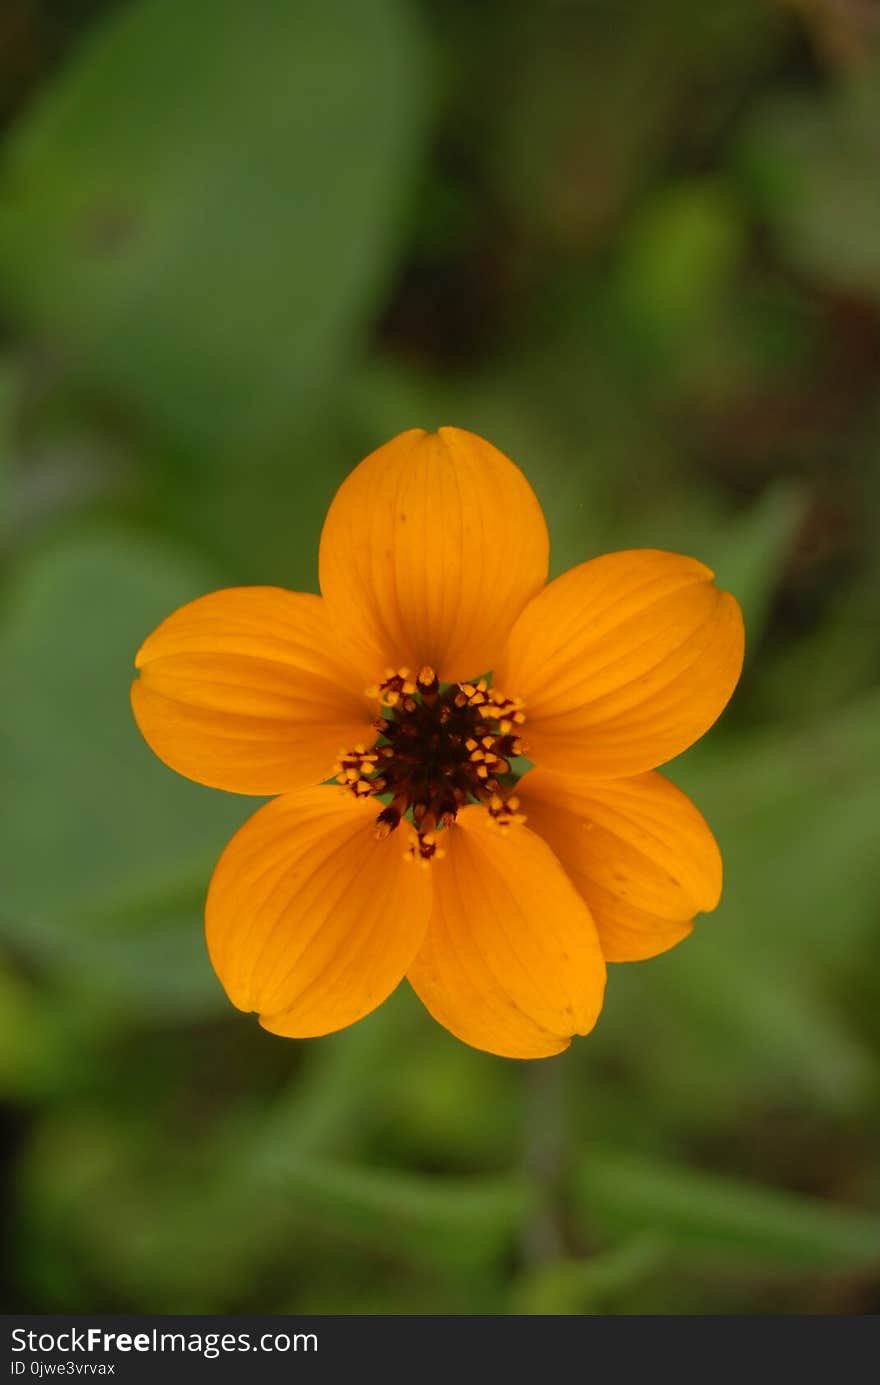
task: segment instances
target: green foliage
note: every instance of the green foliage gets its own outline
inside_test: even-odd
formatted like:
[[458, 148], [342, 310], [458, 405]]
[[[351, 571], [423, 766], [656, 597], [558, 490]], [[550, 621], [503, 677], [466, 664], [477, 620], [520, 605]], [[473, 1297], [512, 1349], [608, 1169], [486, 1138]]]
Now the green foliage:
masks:
[[592, 1223], [599, 1222], [611, 1234], [652, 1233], [661, 1237], [670, 1251], [730, 1264], [743, 1260], [771, 1270], [781, 1266], [804, 1271], [817, 1270], [826, 1272], [876, 1265], [880, 1256], [880, 1217], [866, 1216], [858, 1210], [830, 1209], [809, 1199], [676, 1167], [671, 1168], [619, 1152], [598, 1152], [587, 1157], [575, 1180], [575, 1193], [583, 1215]]
[[640, 1234], [628, 1240], [623, 1239], [613, 1248], [582, 1259], [558, 1259], [524, 1274], [516, 1290], [512, 1306], [512, 1312], [530, 1315], [594, 1315], [614, 1312], [617, 1304], [639, 1290], [644, 1281], [667, 1268], [669, 1257], [664, 1242], [652, 1234]]
[[747, 514], [724, 527], [712, 549], [712, 564], [718, 583], [736, 596], [742, 608], [747, 632], [750, 658], [758, 650], [770, 616], [770, 608], [784, 575], [798, 530], [806, 510], [805, 496], [790, 484], [780, 483], [767, 487], [760, 499]]
[[7, 528], [10, 485], [12, 434], [12, 414], [15, 397], [15, 378], [13, 368], [6, 362], [0, 360], [0, 533], [5, 534]]
[[744, 145], [743, 169], [758, 204], [786, 248], [787, 257], [800, 269], [846, 291], [880, 296], [880, 249], [876, 235], [880, 214], [880, 189], [876, 175], [880, 154], [880, 67], [876, 66], [820, 96], [780, 95], [757, 114]]
[[[5, 135], [0, 180], [0, 506], [4, 519], [0, 659], [4, 826], [0, 844], [0, 1097], [9, 1116], [8, 1306], [33, 1311], [235, 1311], [411, 1313], [863, 1312], [875, 1304], [880, 1264], [880, 973], [877, 803], [880, 799], [877, 321], [880, 258], [878, 55], [864, 51], [832, 73], [805, 43], [797, 8], [739, 0], [517, 7], [380, 0], [130, 1], [89, 8], [60, 55], [49, 32], [26, 32], [27, 51], [48, 57]], [[554, 573], [604, 550], [645, 545], [695, 553], [742, 602], [749, 637], [746, 676], [721, 724], [669, 772], [704, 810], [725, 855], [724, 902], [678, 949], [647, 964], [613, 966], [599, 1027], [561, 1057], [529, 1069], [465, 1048], [432, 1022], [407, 987], [352, 1030], [299, 1044], [273, 1037], [228, 1005], [204, 952], [201, 903], [218, 852], [257, 802], [185, 783], [157, 762], [140, 740], [127, 703], [134, 656], [145, 635], [176, 606], [216, 586], [267, 581], [313, 588], [321, 518], [335, 487], [357, 458], [400, 429], [450, 423], [481, 431], [525, 467], [550, 520]]]
[[295, 419], [347, 349], [375, 305], [387, 272], [401, 203], [401, 175], [412, 157], [419, 121], [418, 56], [410, 17], [398, 0], [301, 0], [242, 5], [233, 0], [141, 0], [96, 31], [21, 124], [8, 152], [0, 230], [0, 278], [25, 320], [48, 335], [90, 386], [112, 391], [144, 412], [174, 448], [206, 453], [257, 448]]
[[[113, 909], [130, 901], [177, 891], [197, 878], [210, 854], [210, 842], [242, 816], [238, 803], [166, 776], [145, 749], [131, 718], [126, 698], [139, 639], [170, 610], [217, 584], [200, 566], [175, 560], [175, 555], [121, 533], [76, 536], [37, 555], [24, 567], [9, 594], [3, 655], [9, 701], [3, 729], [17, 774], [17, 809], [13, 832], [6, 837], [3, 875], [10, 907], [38, 914]], [[33, 871], [36, 852], [51, 841], [55, 870]]]
[[718, 348], [719, 324], [735, 284], [735, 275], [743, 251], [744, 225], [741, 211], [727, 188], [704, 179], [665, 189], [635, 220], [621, 250], [611, 309], [629, 329], [630, 351], [642, 357], [642, 370], [662, 385], [665, 371], [679, 369], [682, 359], [690, 360], [695, 346], [702, 346], [704, 353]]
[[246, 815], [248, 802], [218, 795], [164, 773], [138, 735], [127, 703], [135, 652], [144, 634], [172, 609], [217, 584], [200, 564], [177, 559], [171, 551], [120, 533], [79, 534], [34, 555], [21, 569], [8, 594], [2, 653], [5, 693], [2, 736], [16, 809], [1, 842], [5, 926], [20, 949], [93, 994], [124, 1004], [127, 992], [149, 1009], [173, 1007], [183, 994], [187, 1009], [219, 999], [219, 990], [204, 969], [199, 922], [205, 880], [224, 840]]

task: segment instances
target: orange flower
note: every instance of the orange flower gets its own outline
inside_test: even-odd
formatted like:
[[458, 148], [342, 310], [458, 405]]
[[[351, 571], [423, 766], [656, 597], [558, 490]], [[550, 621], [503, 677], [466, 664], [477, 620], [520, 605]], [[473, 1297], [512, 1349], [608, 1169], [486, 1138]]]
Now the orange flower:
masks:
[[137, 656], [132, 701], [139, 728], [155, 753], [176, 771], [208, 786], [273, 797], [232, 838], [213, 873], [206, 910], [209, 956], [232, 1002], [277, 1035], [316, 1036], [351, 1024], [378, 1006], [406, 976], [434, 1018], [462, 1040], [497, 1054], [528, 1059], [556, 1054], [594, 1026], [602, 1005], [607, 961], [647, 959], [687, 936], [695, 913], [715, 908], [721, 889], [721, 859], [709, 827], [689, 799], [653, 769], [692, 745], [714, 722], [730, 697], [741, 670], [744, 638], [740, 608], [697, 560], [656, 550], [621, 551], [588, 561], [547, 584], [549, 541], [541, 507], [522, 473], [488, 442], [460, 429], [405, 432], [366, 458], [340, 487], [327, 516], [320, 544], [320, 597], [271, 587], [235, 588], [201, 597], [172, 614], [148, 637]]

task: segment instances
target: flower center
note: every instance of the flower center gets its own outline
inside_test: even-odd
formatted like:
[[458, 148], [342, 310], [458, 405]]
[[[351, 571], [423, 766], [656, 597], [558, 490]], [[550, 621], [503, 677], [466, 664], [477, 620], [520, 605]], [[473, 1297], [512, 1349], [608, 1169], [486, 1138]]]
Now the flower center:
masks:
[[470, 803], [482, 803], [502, 827], [525, 819], [518, 813], [519, 799], [509, 796], [518, 778], [510, 763], [523, 752], [519, 733], [525, 718], [520, 700], [506, 697], [484, 679], [441, 686], [433, 669], [425, 666], [414, 679], [408, 669], [389, 670], [383, 683], [367, 692], [382, 703], [382, 713], [373, 725], [380, 735], [370, 750], [362, 745], [341, 754], [333, 775], [358, 797], [380, 795], [388, 800], [377, 816], [377, 836], [386, 837], [408, 813], [417, 832], [419, 854], [424, 861], [442, 853], [437, 846], [437, 832], [453, 823], [459, 809]]

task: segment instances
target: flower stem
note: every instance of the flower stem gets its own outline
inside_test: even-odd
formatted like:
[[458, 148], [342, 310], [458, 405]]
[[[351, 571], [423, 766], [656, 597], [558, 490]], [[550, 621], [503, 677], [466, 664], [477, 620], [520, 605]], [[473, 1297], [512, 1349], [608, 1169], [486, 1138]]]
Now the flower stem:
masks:
[[564, 1055], [525, 1065], [523, 1105], [524, 1109], [523, 1172], [534, 1193], [534, 1202], [522, 1230], [521, 1249], [523, 1261], [530, 1268], [555, 1261], [565, 1252], [561, 1216], [561, 1195], [566, 1159], [567, 1129], [567, 1111]]

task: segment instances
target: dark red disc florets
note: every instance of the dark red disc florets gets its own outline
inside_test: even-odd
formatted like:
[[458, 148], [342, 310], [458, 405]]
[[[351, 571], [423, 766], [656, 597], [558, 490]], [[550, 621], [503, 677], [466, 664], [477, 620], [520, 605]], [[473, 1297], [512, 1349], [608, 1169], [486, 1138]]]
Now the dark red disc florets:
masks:
[[510, 762], [523, 752], [519, 732], [525, 719], [521, 704], [490, 687], [487, 679], [441, 686], [434, 670], [425, 666], [414, 679], [406, 669], [389, 672], [381, 685], [369, 691], [382, 703], [382, 712], [374, 724], [379, 736], [372, 747], [358, 746], [340, 756], [335, 777], [359, 797], [379, 795], [390, 799], [377, 815], [377, 835], [386, 837], [408, 814], [417, 832], [421, 857], [427, 861], [437, 853], [437, 831], [452, 824], [459, 810], [469, 803], [482, 803], [503, 826], [517, 817], [518, 800], [509, 796], [516, 779]]

